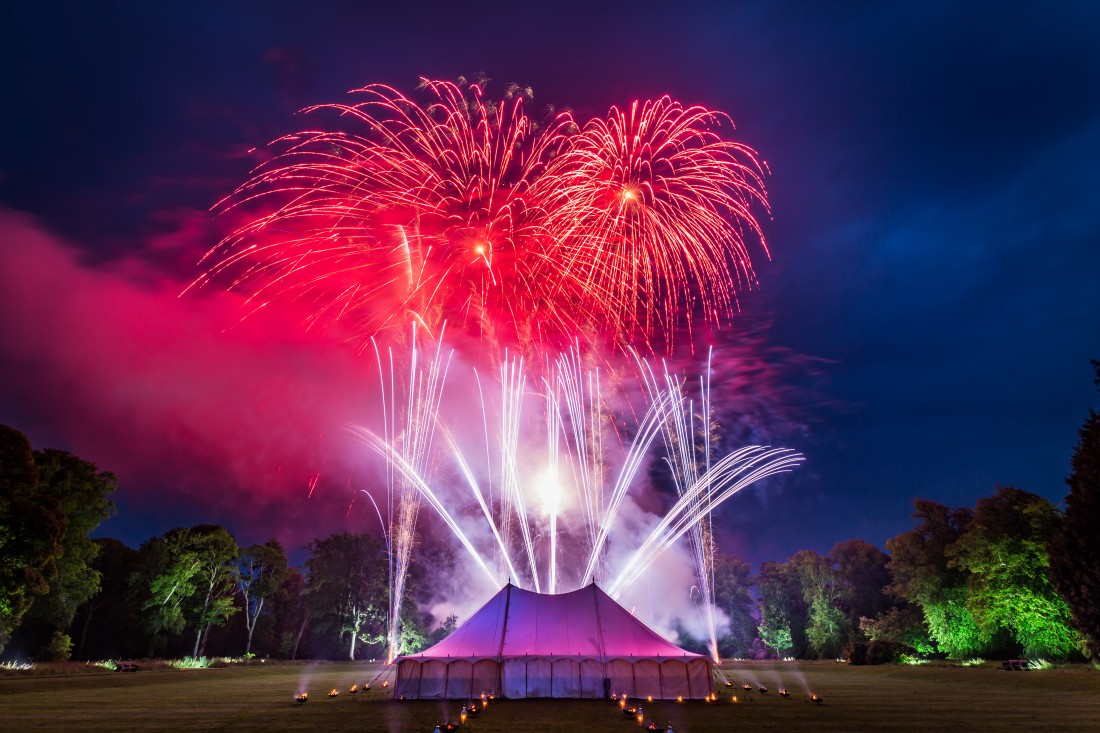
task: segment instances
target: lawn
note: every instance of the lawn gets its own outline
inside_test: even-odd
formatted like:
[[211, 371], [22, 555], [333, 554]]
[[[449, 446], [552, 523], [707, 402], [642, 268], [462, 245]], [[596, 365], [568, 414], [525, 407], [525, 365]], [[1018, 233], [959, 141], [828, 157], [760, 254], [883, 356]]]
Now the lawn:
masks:
[[[1100, 731], [1100, 673], [1084, 666], [1012, 673], [992, 664], [974, 667], [895, 666], [851, 667], [834, 663], [759, 663], [735, 663], [724, 668], [739, 687], [732, 690], [721, 686], [719, 703], [641, 702], [649, 719], [682, 733], [737, 730], [782, 731]], [[367, 694], [348, 695], [347, 687], [374, 678], [380, 667], [366, 664], [272, 665], [189, 670], [143, 670], [135, 673], [97, 672], [45, 674], [23, 673], [0, 677], [0, 731], [15, 733], [26, 731], [413, 731], [431, 732], [435, 722], [457, 717], [459, 702], [396, 702], [376, 684]], [[614, 703], [603, 701], [497, 701], [467, 726], [468, 733], [577, 731], [584, 733], [639, 730], [636, 722], [621, 714]], [[767, 694], [740, 690], [743, 682], [770, 687]], [[301, 706], [292, 701], [298, 689], [308, 689], [311, 699]], [[809, 690], [820, 694], [825, 702], [814, 705], [807, 700]], [[793, 693], [785, 700], [776, 694], [781, 685]], [[334, 686], [343, 692], [331, 700], [325, 693]], [[739, 702], [729, 701], [735, 691]]]

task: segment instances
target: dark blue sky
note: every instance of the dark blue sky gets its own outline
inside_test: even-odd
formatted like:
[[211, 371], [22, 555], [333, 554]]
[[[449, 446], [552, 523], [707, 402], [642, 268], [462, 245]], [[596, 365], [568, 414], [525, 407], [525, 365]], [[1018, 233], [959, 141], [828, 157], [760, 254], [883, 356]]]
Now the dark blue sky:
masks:
[[[1089, 358], [1100, 358], [1100, 12], [1096, 3], [643, 3], [556, 3], [485, 9], [485, 4], [449, 4], [446, 10], [317, 2], [17, 4], [2, 11], [0, 138], [0, 247], [9, 277], [34, 284], [24, 298], [4, 297], [0, 420], [26, 431], [36, 445], [66, 447], [122, 475], [121, 512], [102, 531], [136, 543], [179, 522], [220, 520], [249, 542], [297, 520], [282, 504], [260, 502], [252, 509], [208, 492], [220, 457], [194, 448], [193, 424], [156, 420], [122, 429], [139, 398], [107, 399], [94, 373], [141, 362], [159, 346], [132, 343], [145, 331], [127, 326], [96, 332], [98, 319], [61, 315], [48, 287], [91, 293], [121, 277], [144, 293], [189, 279], [196, 255], [219, 237], [205, 210], [248, 174], [249, 149], [303, 125], [295, 110], [373, 81], [410, 89], [420, 75], [449, 78], [481, 71], [500, 85], [514, 80], [535, 88], [535, 101], [597, 114], [638, 97], [664, 94], [725, 111], [737, 122], [736, 138], [755, 147], [770, 164], [769, 190], [774, 220], [765, 227], [774, 260], [759, 264], [760, 288], [743, 299], [746, 321], [771, 324], [764, 337], [771, 346], [816, 359], [813, 391], [793, 390], [791, 410], [811, 423], [810, 435], [787, 436], [808, 455], [808, 468], [787, 483], [735, 499], [723, 512], [727, 547], [757, 562], [859, 536], [878, 544], [910, 526], [910, 504], [917, 495], [966, 506], [999, 484], [1019, 486], [1059, 501], [1076, 431], [1095, 399]], [[71, 244], [65, 279], [20, 273], [30, 241]], [[276, 382], [323, 373], [323, 364], [280, 344]], [[88, 366], [65, 348], [97, 341], [125, 359]], [[155, 389], [187, 391], [166, 378]]]

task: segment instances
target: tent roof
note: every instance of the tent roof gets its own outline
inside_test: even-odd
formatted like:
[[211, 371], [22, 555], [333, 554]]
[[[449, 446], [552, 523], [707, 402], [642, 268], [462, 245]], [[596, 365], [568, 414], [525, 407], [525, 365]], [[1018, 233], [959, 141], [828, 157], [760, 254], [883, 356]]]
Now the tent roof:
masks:
[[598, 659], [623, 658], [699, 658], [703, 656], [683, 650], [656, 633], [594, 584], [564, 594], [541, 594], [507, 585], [451, 634], [430, 649], [400, 659], [481, 658], [513, 658], [527, 655], [545, 657], [580, 657]]

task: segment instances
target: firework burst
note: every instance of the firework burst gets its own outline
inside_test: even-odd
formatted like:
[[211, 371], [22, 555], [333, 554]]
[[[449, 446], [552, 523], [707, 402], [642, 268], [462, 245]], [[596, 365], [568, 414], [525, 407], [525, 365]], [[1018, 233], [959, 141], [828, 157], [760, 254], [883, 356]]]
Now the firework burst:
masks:
[[723, 140], [716, 131], [722, 124], [733, 125], [727, 116], [698, 107], [686, 107], [666, 96], [658, 100], [633, 103], [627, 111], [613, 107], [605, 119], [592, 119], [572, 140], [566, 152], [549, 164], [547, 178], [553, 186], [548, 207], [549, 228], [559, 235], [561, 263], [589, 297], [587, 307], [600, 310], [620, 334], [631, 334], [647, 344], [655, 334], [661, 334], [669, 347], [682, 319], [689, 328], [694, 315], [713, 325], [722, 325], [735, 311], [736, 284], [750, 284], [754, 277], [745, 236], [765, 242], [753, 208], [766, 208], [762, 165], [749, 147]]
[[218, 207], [225, 212], [238, 212], [246, 221], [203, 258], [207, 269], [194, 285], [226, 279], [257, 309], [279, 296], [298, 298], [310, 306], [312, 322], [337, 321], [349, 324], [363, 344], [387, 329], [402, 332], [410, 321], [436, 335], [445, 321], [483, 338], [494, 349], [511, 346], [532, 354], [549, 345], [561, 349], [579, 339], [616, 347], [660, 341], [671, 348], [674, 333], [698, 320], [720, 327], [735, 310], [737, 289], [754, 281], [747, 241], [764, 241], [754, 211], [767, 210], [762, 165], [750, 148], [721, 139], [717, 129], [729, 122], [727, 116], [665, 98], [635, 104], [581, 124], [565, 112], [537, 124], [525, 111], [530, 91], [511, 87], [501, 100], [488, 100], [480, 85], [425, 80], [412, 97], [382, 84], [353, 91], [354, 102], [314, 106], [305, 113], [336, 113], [341, 130], [301, 132], [275, 141], [276, 154]]

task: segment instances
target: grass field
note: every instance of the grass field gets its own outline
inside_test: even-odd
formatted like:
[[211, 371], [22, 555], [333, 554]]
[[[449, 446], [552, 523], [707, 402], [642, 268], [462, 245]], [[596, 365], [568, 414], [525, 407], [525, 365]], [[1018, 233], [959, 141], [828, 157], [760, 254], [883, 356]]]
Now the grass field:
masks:
[[[991, 664], [977, 667], [892, 666], [852, 667], [834, 663], [758, 663], [737, 663], [724, 668], [738, 685], [746, 682], [771, 688], [767, 694], [722, 688], [719, 703], [642, 702], [648, 718], [663, 727], [670, 722], [677, 733], [741, 730], [767, 731], [1100, 731], [1100, 673], [1085, 666], [1011, 673]], [[378, 665], [346, 664], [232, 666], [214, 669], [8, 675], [0, 678], [0, 732], [19, 733], [26, 731], [414, 731], [430, 733], [436, 722], [456, 718], [460, 703], [395, 701], [376, 685], [369, 693], [349, 696], [346, 688], [375, 677]], [[639, 726], [608, 701], [497, 701], [464, 729], [473, 733], [637, 731]], [[303, 686], [311, 695], [306, 705], [295, 704], [291, 698]], [[809, 689], [824, 697], [820, 706], [806, 701]], [[793, 692], [784, 700], [775, 693], [783, 685]], [[343, 692], [333, 700], [324, 694], [334, 686]], [[739, 703], [729, 702], [732, 692], [738, 693]]]

